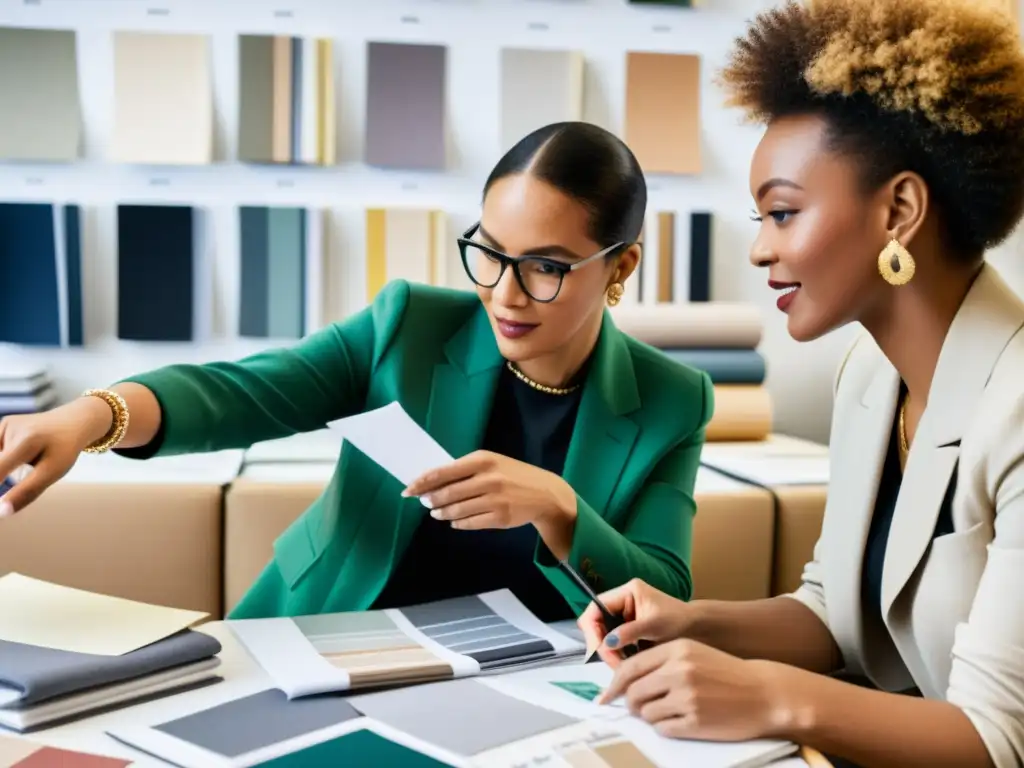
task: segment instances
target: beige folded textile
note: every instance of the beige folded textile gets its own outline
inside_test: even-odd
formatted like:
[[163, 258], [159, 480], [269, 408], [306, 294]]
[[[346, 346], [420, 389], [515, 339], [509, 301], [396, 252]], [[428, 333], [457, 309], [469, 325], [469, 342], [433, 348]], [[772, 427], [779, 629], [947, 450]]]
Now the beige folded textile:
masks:
[[706, 430], [706, 438], [707, 442], [730, 441], [762, 441], [770, 434], [772, 426], [772, 402], [767, 389], [759, 385], [718, 385], [714, 387], [715, 405], [714, 414]]
[[641, 341], [660, 348], [736, 348], [753, 349], [760, 343], [763, 329], [762, 319], [755, 305], [737, 302], [692, 302], [692, 303], [637, 305], [619, 305], [609, 311], [618, 329]]

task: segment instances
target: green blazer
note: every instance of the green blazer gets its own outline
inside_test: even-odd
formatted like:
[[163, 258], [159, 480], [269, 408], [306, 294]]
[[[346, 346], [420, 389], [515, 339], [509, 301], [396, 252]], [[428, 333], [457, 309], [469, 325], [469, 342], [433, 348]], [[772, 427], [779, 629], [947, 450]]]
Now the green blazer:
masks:
[[[395, 281], [386, 286], [369, 307], [300, 341], [294, 348], [267, 351], [236, 362], [170, 366], [129, 379], [152, 389], [163, 410], [162, 434], [144, 455], [163, 455], [247, 447], [256, 442], [323, 428], [327, 422], [397, 401], [454, 457], [480, 448], [498, 375], [503, 363], [486, 314], [475, 294]], [[578, 515], [569, 562], [599, 591], [639, 578], [677, 598], [689, 599], [693, 587], [689, 568], [695, 480], [706, 426], [713, 411], [713, 389], [708, 375], [677, 363], [620, 332], [606, 313], [581, 400], [563, 475], [577, 495]], [[396, 567], [425, 512], [419, 501], [400, 497], [403, 485], [347, 443], [329, 484], [317, 501], [275, 541], [273, 558], [229, 618], [286, 616], [369, 609]], [[579, 614], [589, 599], [562, 571], [542, 543], [534, 561]]]

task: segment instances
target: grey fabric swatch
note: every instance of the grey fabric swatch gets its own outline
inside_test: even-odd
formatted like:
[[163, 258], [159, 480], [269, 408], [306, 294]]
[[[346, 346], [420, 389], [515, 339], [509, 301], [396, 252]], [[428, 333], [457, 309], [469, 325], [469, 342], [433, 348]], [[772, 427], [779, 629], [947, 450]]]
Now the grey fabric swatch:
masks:
[[206, 633], [185, 630], [160, 641], [120, 656], [106, 656], [77, 653], [28, 645], [0, 640], [0, 684], [19, 690], [23, 695], [11, 708], [23, 708], [61, 696], [132, 679], [210, 658], [221, 651], [221, 643]]
[[370, 42], [368, 46], [367, 112], [365, 129], [366, 163], [372, 166], [412, 170], [444, 170], [446, 165], [445, 134], [447, 48], [439, 45], [406, 44]]
[[283, 692], [276, 689], [269, 689], [154, 727], [159, 731], [227, 757], [234, 757], [330, 726], [361, 716], [344, 697], [337, 696], [313, 696], [289, 701]]
[[243, 35], [239, 39], [239, 98], [238, 157], [241, 162], [264, 163], [273, 163], [273, 36]]
[[244, 337], [266, 337], [268, 330], [268, 298], [270, 294], [268, 282], [269, 236], [269, 208], [244, 206], [240, 208], [239, 216], [240, 228], [240, 297], [239, 334]]
[[471, 756], [509, 743], [573, 724], [576, 720], [557, 712], [539, 707], [501, 693], [473, 679], [460, 679], [352, 696], [348, 699], [358, 711], [406, 733], [462, 756]]
[[78, 82], [75, 31], [0, 28], [0, 126], [0, 159], [47, 162], [69, 162], [78, 158], [81, 146], [82, 124]]

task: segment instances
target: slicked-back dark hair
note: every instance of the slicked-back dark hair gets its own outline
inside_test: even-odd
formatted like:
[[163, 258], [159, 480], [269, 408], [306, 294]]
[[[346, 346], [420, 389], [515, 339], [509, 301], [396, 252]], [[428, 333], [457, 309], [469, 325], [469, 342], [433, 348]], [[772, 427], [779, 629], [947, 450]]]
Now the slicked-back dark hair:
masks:
[[584, 206], [590, 214], [589, 237], [604, 248], [620, 242], [632, 244], [639, 239], [643, 226], [647, 203], [646, 184], [642, 170], [633, 153], [622, 140], [598, 126], [582, 122], [560, 122], [537, 129], [515, 144], [497, 163], [485, 183], [484, 197], [495, 182], [514, 174], [527, 173], [549, 184]]

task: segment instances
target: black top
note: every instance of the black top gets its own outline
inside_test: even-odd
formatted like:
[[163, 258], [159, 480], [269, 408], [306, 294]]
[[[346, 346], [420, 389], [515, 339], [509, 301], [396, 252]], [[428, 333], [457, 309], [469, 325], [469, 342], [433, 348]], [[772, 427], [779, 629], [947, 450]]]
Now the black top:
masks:
[[[466, 531], [452, 529], [449, 522], [434, 520], [424, 509], [424, 517], [401, 561], [373, 606], [377, 609], [401, 607], [435, 600], [508, 588], [540, 619], [547, 622], [575, 618], [572, 608], [534, 563], [539, 536], [532, 524], [505, 530], [497, 529]], [[482, 448], [519, 460], [561, 475], [575, 424], [582, 387], [569, 394], [558, 395], [541, 392], [521, 381], [505, 366], [499, 376], [491, 413]]]
[[[882, 626], [881, 599], [883, 565], [892, 521], [903, 477], [899, 453], [899, 417], [897, 409], [877, 494], [873, 516], [865, 548], [862, 579], [862, 603], [870, 621], [877, 622], [876, 626]], [[933, 538], [954, 532], [952, 518], [952, 502], [957, 480], [957, 473], [954, 469], [937, 521]]]

